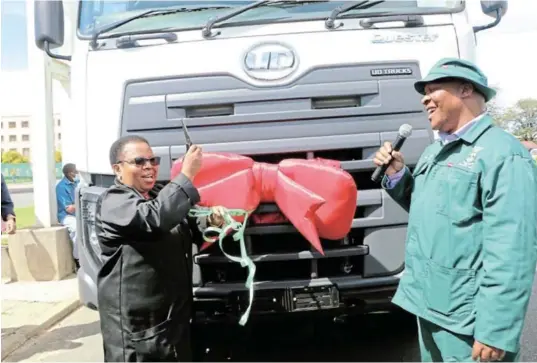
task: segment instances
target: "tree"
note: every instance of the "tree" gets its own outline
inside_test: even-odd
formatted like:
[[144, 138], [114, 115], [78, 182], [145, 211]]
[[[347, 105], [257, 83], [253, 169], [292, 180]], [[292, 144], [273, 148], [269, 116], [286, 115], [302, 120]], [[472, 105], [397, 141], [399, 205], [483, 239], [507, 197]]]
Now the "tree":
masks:
[[24, 156], [15, 150], [10, 150], [8, 151], [3, 153], [1, 159], [2, 163], [9, 164], [15, 164], [26, 163], [28, 162], [28, 158]]
[[512, 111], [516, 121], [516, 133], [522, 140], [533, 141], [537, 141], [537, 99], [526, 98], [518, 101], [515, 108]]
[[529, 141], [537, 141], [537, 99], [525, 98], [526, 99], [521, 99], [514, 105], [506, 109], [502, 109], [493, 103], [489, 106], [489, 112], [497, 125], [509, 131], [522, 140]]
[[506, 126], [504, 120], [505, 108], [501, 107], [495, 102], [495, 98], [487, 104], [487, 110], [488, 114], [492, 117], [495, 124], [500, 127], [505, 128], [506, 128]]

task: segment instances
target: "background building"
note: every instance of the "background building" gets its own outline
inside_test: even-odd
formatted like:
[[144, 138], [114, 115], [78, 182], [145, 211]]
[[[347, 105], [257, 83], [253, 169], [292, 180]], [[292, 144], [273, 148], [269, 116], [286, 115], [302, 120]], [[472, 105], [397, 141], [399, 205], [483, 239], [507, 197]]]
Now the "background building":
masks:
[[[31, 160], [31, 152], [30, 137], [31, 139], [30, 126], [31, 120], [30, 116], [24, 115], [6, 115], [0, 117], [1, 121], [1, 151], [2, 153], [13, 150], [18, 152]], [[55, 133], [55, 144], [56, 150], [61, 151], [61, 117], [58, 113], [54, 115]]]

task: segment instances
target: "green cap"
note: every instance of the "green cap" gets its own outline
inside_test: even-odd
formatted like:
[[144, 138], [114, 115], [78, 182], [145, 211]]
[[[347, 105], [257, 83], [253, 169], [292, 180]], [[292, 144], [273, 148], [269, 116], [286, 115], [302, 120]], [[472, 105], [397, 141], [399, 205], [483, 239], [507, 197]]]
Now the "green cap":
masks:
[[432, 67], [427, 76], [414, 84], [415, 90], [421, 94], [425, 94], [425, 85], [431, 82], [440, 80], [444, 78], [456, 78], [465, 80], [473, 84], [478, 91], [484, 95], [486, 103], [496, 95], [496, 91], [488, 86], [488, 79], [480, 69], [474, 64], [466, 60], [455, 58], [443, 58]]

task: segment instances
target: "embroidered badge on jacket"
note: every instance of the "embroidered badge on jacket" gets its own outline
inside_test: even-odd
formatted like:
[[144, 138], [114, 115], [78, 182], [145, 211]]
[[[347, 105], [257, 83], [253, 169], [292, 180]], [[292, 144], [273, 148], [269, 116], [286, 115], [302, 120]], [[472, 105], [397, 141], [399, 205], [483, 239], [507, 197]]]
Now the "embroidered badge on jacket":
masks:
[[472, 169], [474, 165], [478, 153], [483, 150], [483, 147], [475, 146], [474, 146], [472, 150], [465, 160], [458, 164], [469, 169]]

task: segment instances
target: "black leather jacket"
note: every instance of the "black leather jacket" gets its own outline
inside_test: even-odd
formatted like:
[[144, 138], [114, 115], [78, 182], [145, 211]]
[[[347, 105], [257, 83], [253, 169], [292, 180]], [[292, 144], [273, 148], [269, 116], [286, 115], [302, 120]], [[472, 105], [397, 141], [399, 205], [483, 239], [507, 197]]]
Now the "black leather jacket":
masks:
[[96, 216], [96, 232], [102, 251], [103, 265], [98, 275], [98, 299], [105, 361], [191, 361], [190, 328], [192, 297], [192, 248], [194, 227], [187, 220], [187, 213], [200, 199], [198, 192], [187, 177], [180, 174], [161, 190], [156, 198], [148, 200], [135, 190], [118, 182], [103, 193], [97, 205]]

